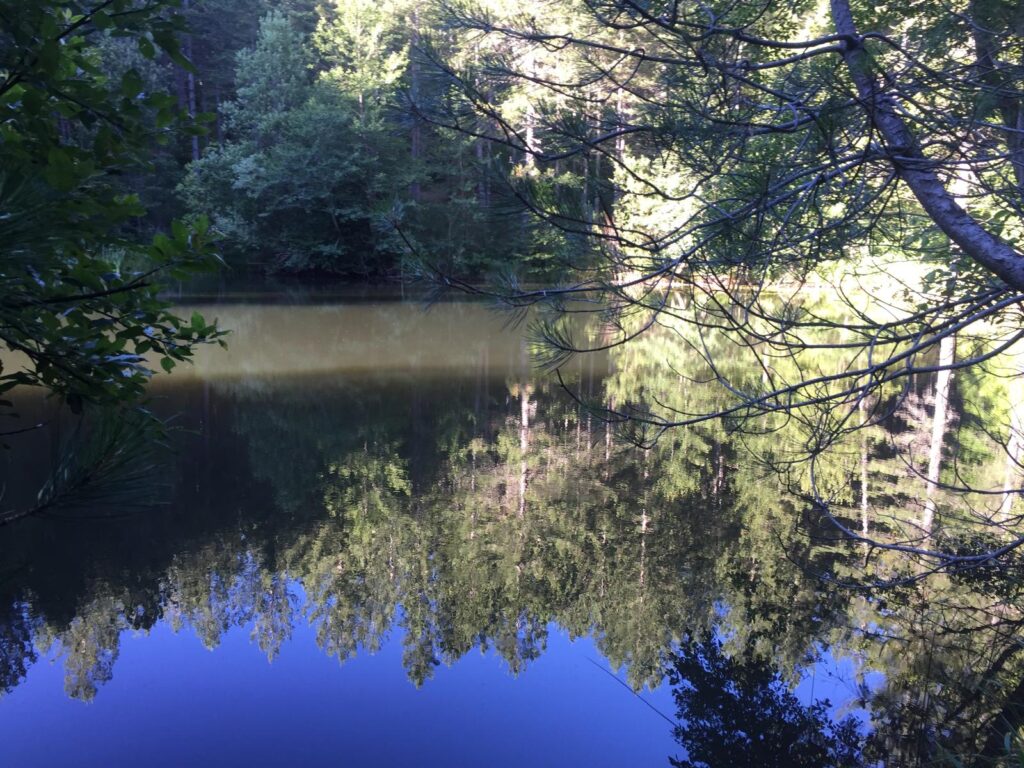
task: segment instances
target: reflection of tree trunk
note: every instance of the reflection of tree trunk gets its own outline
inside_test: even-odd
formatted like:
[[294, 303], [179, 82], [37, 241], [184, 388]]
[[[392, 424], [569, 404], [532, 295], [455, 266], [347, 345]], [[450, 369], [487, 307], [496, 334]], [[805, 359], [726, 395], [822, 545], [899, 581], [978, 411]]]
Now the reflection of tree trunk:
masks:
[[1013, 504], [1017, 494], [1011, 492], [1021, 486], [1020, 464], [1024, 450], [1024, 352], [1014, 351], [1014, 371], [1007, 386], [1009, 421], [1009, 434], [1007, 444], [1003, 487], [1006, 492], [1001, 502], [999, 512], [999, 522], [1003, 524], [1009, 523], [1013, 510]]
[[525, 514], [525, 499], [527, 487], [527, 476], [528, 472], [527, 461], [527, 455], [529, 444], [529, 421], [530, 401], [529, 397], [532, 389], [529, 385], [524, 383], [520, 389], [520, 428], [519, 432], [521, 456], [520, 460], [518, 514], [521, 519]]
[[[859, 405], [862, 420], [861, 437], [861, 455], [860, 459], [861, 479], [861, 534], [866, 538], [869, 534], [868, 503], [868, 441], [866, 429], [863, 425], [867, 419], [867, 407], [866, 400], [862, 399]], [[869, 546], [866, 541], [865, 547]]]
[[582, 406], [578, 405], [576, 413], [575, 438], [576, 457], [579, 458], [581, 450], [582, 440]]
[[721, 508], [722, 504], [721, 494], [724, 485], [725, 475], [725, 466], [723, 445], [719, 442], [716, 442], [713, 447], [711, 465], [714, 472], [711, 487], [711, 497], [715, 501], [716, 507]]
[[[604, 444], [604, 479], [607, 481], [610, 477], [610, 470], [611, 472], [610, 462], [612, 442], [612, 424], [609, 416], [605, 421]], [[606, 406], [608, 411], [613, 411], [615, 407], [615, 399], [610, 397]]]
[[[486, 344], [481, 344], [479, 349], [477, 371], [477, 385], [475, 389], [474, 404], [475, 425], [478, 429], [484, 422], [484, 408], [487, 397], [486, 389], [488, 373], [488, 350]], [[484, 436], [481, 434], [475, 436]]]
[[867, 435], [862, 433], [861, 450], [861, 532], [864, 537], [868, 537], [869, 531], [868, 506], [868, 446]]
[[939, 350], [939, 365], [941, 369], [937, 375], [934, 411], [932, 423], [932, 430], [927, 477], [926, 497], [921, 524], [927, 536], [932, 534], [936, 508], [934, 496], [940, 476], [943, 444], [948, 418], [950, 386], [952, 371], [948, 369], [955, 362], [955, 336], [949, 335], [941, 340]]
[[641, 536], [640, 562], [639, 577], [640, 603], [643, 604], [645, 595], [644, 591], [646, 572], [646, 542], [649, 526], [649, 519], [647, 511], [646, 498], [646, 489], [649, 476], [648, 461], [648, 452], [644, 450], [643, 457], [644, 468], [643, 472], [644, 490], [644, 502], [641, 508], [641, 526], [640, 530]]

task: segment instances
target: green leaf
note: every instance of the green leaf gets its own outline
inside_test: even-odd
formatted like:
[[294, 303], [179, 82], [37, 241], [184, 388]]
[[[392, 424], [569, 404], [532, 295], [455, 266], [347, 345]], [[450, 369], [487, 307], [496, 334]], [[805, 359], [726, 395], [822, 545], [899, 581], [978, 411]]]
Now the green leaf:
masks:
[[168, 56], [172, 61], [180, 66], [187, 71], [193, 73], [197, 72], [193, 64], [182, 54], [179, 41], [172, 31], [164, 29], [153, 31], [153, 40]]
[[144, 83], [140, 74], [134, 69], [130, 69], [123, 75], [121, 85], [121, 94], [125, 97], [131, 99], [141, 93], [144, 87]]
[[59, 190], [65, 192], [69, 191], [77, 185], [78, 179], [74, 162], [67, 150], [55, 147], [50, 150], [47, 156], [47, 165], [43, 172], [44, 177], [50, 185]]
[[153, 60], [156, 54], [156, 50], [151, 40], [145, 36], [140, 36], [137, 41], [137, 46], [142, 55], [147, 59]]

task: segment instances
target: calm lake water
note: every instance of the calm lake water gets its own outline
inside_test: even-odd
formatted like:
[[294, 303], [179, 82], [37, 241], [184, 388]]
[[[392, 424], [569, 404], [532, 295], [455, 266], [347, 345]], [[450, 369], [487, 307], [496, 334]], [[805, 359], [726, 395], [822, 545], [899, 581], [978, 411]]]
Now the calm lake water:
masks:
[[[787, 727], [841, 742], [838, 723], [849, 717], [850, 742], [873, 733], [864, 762], [900, 754], [912, 765], [935, 734], [956, 745], [1021, 694], [1003, 682], [1017, 666], [1017, 596], [976, 581], [942, 577], [881, 595], [836, 584], [864, 564], [865, 554], [822, 535], [789, 484], [751, 458], [722, 424], [671, 435], [649, 451], [631, 445], [532, 364], [521, 329], [479, 303], [423, 305], [369, 297], [304, 300], [258, 295], [199, 306], [233, 331], [228, 350], [202, 349], [195, 364], [153, 381], [151, 408], [172, 419], [171, 452], [138, 503], [101, 499], [0, 528], [0, 766], [664, 765], [687, 754], [766, 750], [764, 764], [786, 765]], [[914, 476], [901, 473], [883, 436], [911, 442], [931, 427], [908, 416], [888, 432], [838, 455], [828, 471], [857, 525], [892, 526], [884, 516], [914, 496]], [[566, 381], [579, 397], [614, 406], [642, 386], [697, 394], [670, 365], [672, 335], [661, 334], [648, 343], [575, 360], [565, 367]], [[49, 421], [0, 457], [8, 507], [28, 503], [80, 434], [49, 402], [21, 393], [22, 418]], [[972, 443], [962, 465], [998, 475], [1004, 466]], [[964, 431], [974, 423], [966, 404], [956, 401]], [[681, 744], [673, 728], [682, 714], [689, 736]]]

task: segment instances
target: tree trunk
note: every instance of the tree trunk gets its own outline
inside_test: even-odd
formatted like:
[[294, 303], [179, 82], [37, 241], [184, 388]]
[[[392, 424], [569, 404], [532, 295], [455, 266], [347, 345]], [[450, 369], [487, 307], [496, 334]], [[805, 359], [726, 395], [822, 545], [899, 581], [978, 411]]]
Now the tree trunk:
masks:
[[[524, 118], [524, 134], [525, 140], [524, 165], [532, 170], [536, 164], [535, 154], [539, 151], [536, 135], [536, 128], [537, 116], [529, 86], [527, 86], [526, 107]], [[536, 78], [536, 71], [535, 52], [531, 50], [528, 54], [526, 68], [531, 79]]]
[[[984, 8], [1008, 10], [1008, 14], [1000, 18], [985, 17], [983, 6], [978, 0], [970, 0], [969, 10], [977, 67], [984, 82], [994, 92], [1004, 129], [1004, 136], [1018, 192], [1024, 194], [1024, 105], [1012, 86], [1011, 73], [1005, 71], [1014, 65], [998, 62], [996, 30], [1012, 28], [1015, 37], [1020, 38], [1024, 33], [1024, 2], [1003, 4], [985, 3]], [[1003, 16], [998, 11], [992, 16]]]
[[843, 58], [862, 103], [892, 156], [895, 170], [910, 189], [931, 219], [967, 256], [1015, 289], [1024, 290], [1024, 257], [1008, 244], [986, 230], [962, 208], [940, 180], [931, 162], [924, 155], [918, 142], [905, 123], [892, 95], [888, 93], [874, 74], [875, 63], [869, 55], [853, 21], [848, 0], [830, 0], [835, 31], [846, 38]]
[[[414, 105], [418, 105], [420, 97], [420, 76], [419, 65], [416, 52], [420, 42], [418, 14], [417, 6], [413, 5], [410, 20], [411, 24], [409, 62], [410, 86], [410, 96]], [[409, 189], [410, 196], [413, 201], [419, 202], [421, 198], [421, 187], [419, 179], [419, 166], [422, 156], [422, 127], [419, 119], [413, 115], [410, 137], [410, 155], [413, 177]]]
[[[191, 71], [185, 71], [185, 86], [186, 106], [192, 128], [194, 128], [197, 111], [197, 99], [195, 74]], [[192, 34], [185, 34], [182, 40], [182, 54], [191, 62], [193, 57]], [[199, 135], [192, 134], [190, 143], [192, 161], [198, 161], [200, 157], [200, 150]], [[190, 0], [182, 0], [182, 10], [186, 15], [189, 11]]]

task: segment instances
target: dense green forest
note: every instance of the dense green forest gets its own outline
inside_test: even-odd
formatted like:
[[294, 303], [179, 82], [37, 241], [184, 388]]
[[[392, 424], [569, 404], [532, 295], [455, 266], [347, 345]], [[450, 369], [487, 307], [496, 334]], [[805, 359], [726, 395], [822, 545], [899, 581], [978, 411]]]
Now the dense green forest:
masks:
[[[438, 107], [451, 96], [430, 55], [470, 56], [464, 39], [446, 27], [437, 9], [420, 2], [338, 2], [242, 0], [192, 0], [177, 9], [186, 30], [178, 39], [181, 61], [169, 55], [147, 57], [132, 37], [96, 37], [102, 74], [112, 82], [131, 81], [141, 94], [169, 92], [186, 128], [162, 146], [153, 146], [146, 167], [123, 180], [148, 213], [139, 226], [161, 230], [175, 219], [208, 216], [221, 253], [232, 268], [270, 273], [326, 273], [358, 280], [409, 280], [425, 267], [473, 280], [510, 270], [527, 279], [549, 279], [563, 273], [566, 259], [583, 248], [538, 229], [518, 209], [508, 181], [532, 162], [524, 152], [496, 148], [491, 142], [437, 129], [420, 114]], [[511, 103], [523, 95], [510, 86], [503, 97]]]

